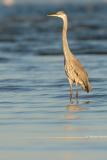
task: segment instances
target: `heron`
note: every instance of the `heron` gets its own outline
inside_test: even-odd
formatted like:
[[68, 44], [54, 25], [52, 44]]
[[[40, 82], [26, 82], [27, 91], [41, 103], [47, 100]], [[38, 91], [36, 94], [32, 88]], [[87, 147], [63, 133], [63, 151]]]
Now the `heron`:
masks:
[[72, 92], [73, 94], [72, 89], [73, 83], [77, 84], [76, 85], [76, 97], [78, 100], [78, 83], [81, 86], [84, 91], [89, 92], [90, 92], [92, 88], [90, 83], [89, 81], [88, 74], [81, 63], [80, 62], [74, 55], [70, 50], [67, 38], [68, 23], [68, 19], [66, 13], [63, 11], [59, 11], [53, 14], [48, 14], [48, 16], [51, 16], [61, 18], [63, 21], [62, 37], [62, 41], [64, 56], [64, 66], [65, 72], [69, 82], [70, 86], [70, 102], [72, 102]]

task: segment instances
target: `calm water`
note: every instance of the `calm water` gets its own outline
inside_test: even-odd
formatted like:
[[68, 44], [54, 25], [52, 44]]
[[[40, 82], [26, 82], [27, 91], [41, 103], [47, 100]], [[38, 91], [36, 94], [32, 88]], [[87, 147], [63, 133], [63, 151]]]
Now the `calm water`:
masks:
[[[15, 6], [11, 8], [0, 7], [0, 159], [3, 160], [69, 160], [96, 160], [107, 160], [107, 4], [91, 5], [86, 6], [79, 6], [69, 5], [53, 7], [51, 6], [35, 6], [31, 5], [27, 6]], [[63, 53], [61, 45], [61, 35], [62, 23], [60, 20], [46, 17], [47, 11], [55, 11], [60, 9], [64, 9], [68, 13], [70, 22], [69, 27], [69, 43], [72, 50], [84, 65], [88, 72], [94, 90], [88, 94], [84, 92], [79, 88], [79, 103], [77, 106], [74, 98], [74, 106], [69, 105], [69, 85], [66, 79], [63, 67]], [[73, 92], [75, 95], [75, 86]]]

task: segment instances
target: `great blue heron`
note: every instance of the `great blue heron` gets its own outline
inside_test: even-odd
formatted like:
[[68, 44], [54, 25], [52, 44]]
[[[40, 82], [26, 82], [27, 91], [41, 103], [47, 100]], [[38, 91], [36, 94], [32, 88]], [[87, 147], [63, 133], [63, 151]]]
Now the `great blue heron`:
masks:
[[68, 24], [67, 15], [62, 11], [60, 11], [54, 14], [48, 14], [48, 16], [53, 16], [61, 18], [63, 21], [63, 27], [62, 36], [62, 40], [64, 55], [64, 64], [65, 72], [67, 76], [70, 86], [70, 102], [72, 98], [72, 84], [75, 83], [76, 85], [76, 98], [78, 98], [78, 84], [80, 84], [83, 89], [88, 92], [91, 90], [91, 84], [90, 84], [88, 79], [88, 75], [84, 68], [80, 62], [73, 54], [70, 50], [69, 47], [67, 39], [67, 32]]

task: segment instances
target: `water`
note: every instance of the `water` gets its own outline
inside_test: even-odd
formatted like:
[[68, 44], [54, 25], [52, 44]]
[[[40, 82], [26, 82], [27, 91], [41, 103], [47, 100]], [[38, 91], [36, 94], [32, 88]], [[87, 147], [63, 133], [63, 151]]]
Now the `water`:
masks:
[[[91, 4], [87, 6], [83, 5], [77, 6], [69, 4], [71, 5], [59, 6], [38, 6], [29, 5], [23, 6], [15, 6], [8, 8], [1, 6], [0, 13], [0, 159], [3, 160], [36, 160], [34, 159], [41, 160], [72, 160], [96, 160], [107, 160], [107, 78], [107, 23], [106, 19], [107, 9], [107, 4]], [[93, 88], [92, 92], [88, 94], [84, 92], [79, 88], [79, 102], [78, 106], [74, 101], [74, 106], [69, 105], [69, 85], [66, 79], [63, 67], [63, 53], [61, 45], [61, 34], [62, 24], [60, 20], [47, 17], [45, 15], [50, 11], [58, 10], [63, 8], [68, 13], [70, 22], [69, 27], [69, 43], [72, 50], [84, 65], [88, 72]], [[75, 96], [75, 86], [72, 94]]]

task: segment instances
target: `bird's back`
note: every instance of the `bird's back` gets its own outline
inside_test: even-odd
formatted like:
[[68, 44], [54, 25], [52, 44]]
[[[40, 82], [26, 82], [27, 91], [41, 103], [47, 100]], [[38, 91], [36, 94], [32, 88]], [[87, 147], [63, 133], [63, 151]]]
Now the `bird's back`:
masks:
[[84, 68], [78, 59], [72, 54], [71, 55], [69, 58], [69, 61], [66, 61], [65, 64], [65, 71], [68, 77], [68, 79], [72, 81], [80, 84], [85, 91], [89, 92], [91, 89], [91, 84], [90, 84], [88, 79], [88, 75]]

